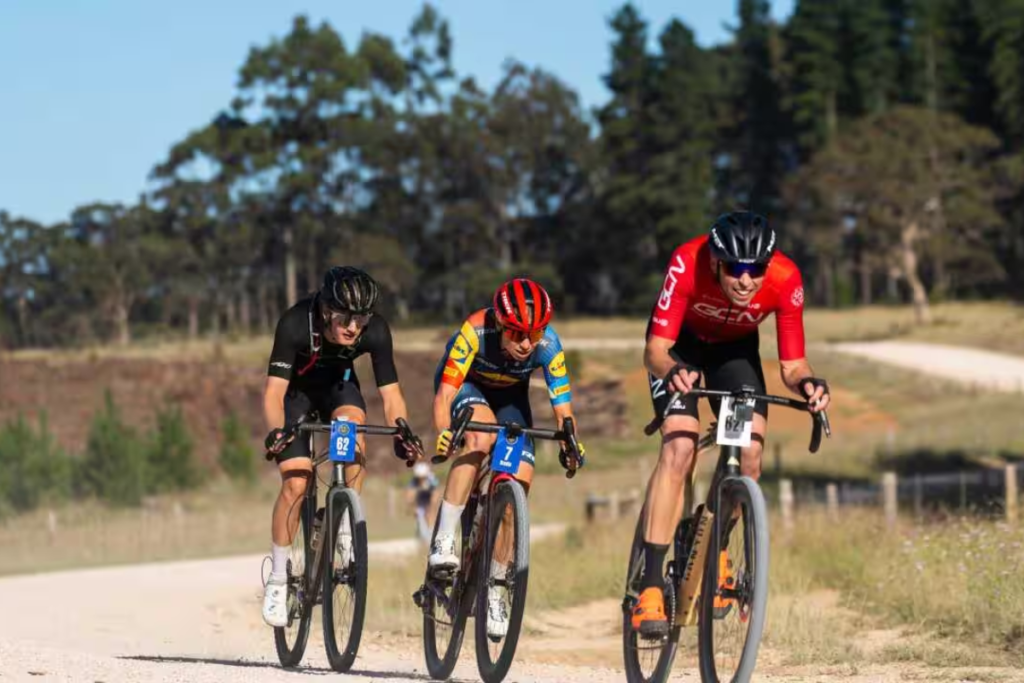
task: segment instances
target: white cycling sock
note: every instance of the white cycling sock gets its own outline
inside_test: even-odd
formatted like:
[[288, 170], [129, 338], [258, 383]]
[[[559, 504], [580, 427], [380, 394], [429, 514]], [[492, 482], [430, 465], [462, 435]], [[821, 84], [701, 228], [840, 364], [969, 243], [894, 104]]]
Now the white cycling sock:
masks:
[[287, 565], [290, 558], [291, 546], [279, 546], [272, 543], [271, 556], [272, 562], [272, 566], [270, 579], [276, 582], [285, 582], [287, 579]]
[[491, 578], [496, 579], [505, 579], [507, 572], [507, 564], [492, 559], [491, 564]]
[[456, 532], [456, 528], [461, 518], [465, 505], [454, 505], [446, 501], [442, 501], [440, 512], [437, 535], [448, 535], [454, 537]]

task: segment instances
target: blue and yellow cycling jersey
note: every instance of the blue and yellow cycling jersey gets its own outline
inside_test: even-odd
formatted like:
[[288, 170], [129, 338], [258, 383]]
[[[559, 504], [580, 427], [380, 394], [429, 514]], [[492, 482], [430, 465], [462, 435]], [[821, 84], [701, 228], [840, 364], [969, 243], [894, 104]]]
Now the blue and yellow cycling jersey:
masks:
[[505, 354], [501, 347], [500, 332], [497, 327], [493, 310], [487, 308], [476, 311], [465, 320], [459, 331], [449, 339], [435, 378], [435, 386], [443, 383], [459, 389], [467, 380], [478, 386], [499, 389], [527, 382], [535, 369], [542, 367], [552, 406], [571, 401], [570, 382], [560, 339], [551, 325], [547, 327], [544, 335], [536, 344], [532, 355], [524, 361], [516, 361]]

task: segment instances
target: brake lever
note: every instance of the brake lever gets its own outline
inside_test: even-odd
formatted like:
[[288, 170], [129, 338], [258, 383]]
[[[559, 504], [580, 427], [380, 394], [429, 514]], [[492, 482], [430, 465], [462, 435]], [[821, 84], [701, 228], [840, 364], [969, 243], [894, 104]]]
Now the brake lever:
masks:
[[[288, 437], [288, 443], [295, 438], [299, 431], [300, 426], [307, 420], [308, 416], [307, 413], [299, 416], [297, 419], [288, 429], [284, 430], [284, 437]], [[265, 460], [269, 462], [274, 460], [277, 454], [269, 450], [265, 452]]]
[[568, 417], [563, 420], [562, 430], [564, 433], [571, 452], [570, 457], [571, 467], [566, 467], [566, 479], [572, 479], [579, 469], [581, 457], [580, 458], [578, 442], [575, 437], [575, 427], [573, 418]]
[[[409, 444], [419, 449], [422, 454], [423, 448], [422, 443], [415, 434], [408, 423], [404, 418], [396, 418], [396, 424], [399, 430], [399, 437], [404, 443]], [[410, 457], [407, 457], [405, 461], [407, 468], [412, 468], [418, 458], [414, 455]]]
[[455, 427], [451, 441], [444, 456], [436, 455], [432, 456], [431, 461], [434, 464], [441, 464], [447, 461], [457, 449], [461, 447], [466, 428], [472, 416], [472, 406], [467, 406], [457, 415], [454, 423]]

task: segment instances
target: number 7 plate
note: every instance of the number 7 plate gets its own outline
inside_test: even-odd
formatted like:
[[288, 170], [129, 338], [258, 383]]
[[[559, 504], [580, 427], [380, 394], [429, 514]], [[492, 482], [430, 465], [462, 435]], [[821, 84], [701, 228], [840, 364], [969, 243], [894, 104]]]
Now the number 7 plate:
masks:
[[498, 432], [492, 455], [491, 464], [491, 470], [515, 475], [518, 470], [522, 456], [524, 443], [524, 437], [520, 435], [510, 439], [507, 434], [506, 430], [503, 428]]
[[331, 461], [345, 463], [354, 462], [356, 454], [356, 423], [343, 419], [334, 419], [331, 424], [329, 455]]

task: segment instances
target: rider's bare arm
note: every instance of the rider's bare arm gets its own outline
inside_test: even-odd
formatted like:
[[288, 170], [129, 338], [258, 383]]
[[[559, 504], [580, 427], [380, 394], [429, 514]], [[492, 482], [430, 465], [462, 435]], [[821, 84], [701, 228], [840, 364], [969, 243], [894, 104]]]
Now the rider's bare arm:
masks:
[[554, 405], [552, 407], [555, 417], [556, 425], [560, 429], [565, 419], [573, 417], [573, 411], [572, 413], [571, 403], [567, 402]]
[[450, 426], [450, 413], [451, 405], [460, 388], [446, 383], [441, 383], [433, 402], [433, 415], [435, 427], [439, 433]]
[[816, 389], [808, 383], [804, 387], [800, 387], [800, 380], [814, 376], [814, 370], [806, 358], [800, 358], [792, 360], [780, 360], [780, 369], [781, 379], [788, 389], [802, 398], [808, 398], [808, 391], [815, 391], [809, 398], [815, 411], [826, 410], [830, 401], [830, 397], [820, 386]]
[[289, 385], [289, 380], [269, 375], [265, 384], [263, 405], [266, 425], [268, 431], [284, 427], [285, 416], [284, 403], [284, 398]]
[[[649, 372], [658, 378], [664, 378], [677, 363], [670, 353], [671, 348], [675, 345], [676, 341], [653, 335], [649, 335], [645, 346], [644, 363]], [[672, 378], [671, 391], [688, 392], [699, 377], [694, 373], [680, 373]]]
[[401, 418], [407, 420], [408, 416], [406, 402], [403, 394], [398, 383], [393, 383], [378, 387], [382, 401], [386, 424], [391, 425], [396, 424], [397, 419]]

